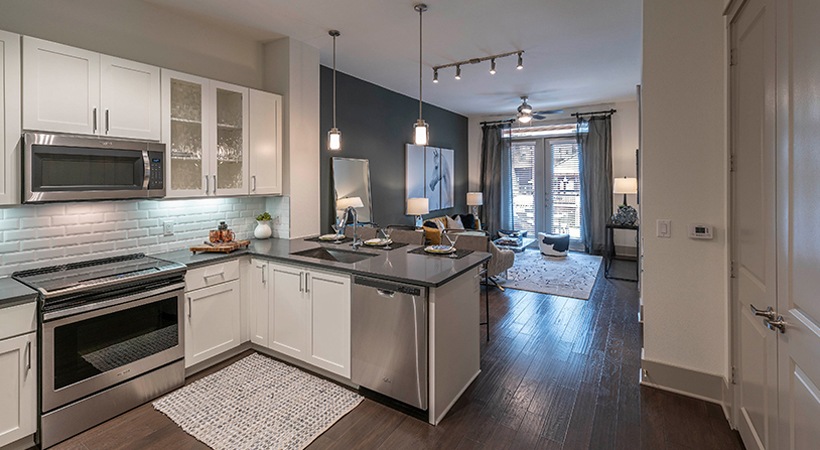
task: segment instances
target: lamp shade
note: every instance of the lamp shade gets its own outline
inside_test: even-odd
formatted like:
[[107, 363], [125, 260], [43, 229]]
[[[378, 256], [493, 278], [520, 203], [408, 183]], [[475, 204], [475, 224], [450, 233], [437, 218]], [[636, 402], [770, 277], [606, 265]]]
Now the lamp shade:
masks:
[[429, 213], [429, 202], [427, 198], [409, 198], [407, 201], [407, 215], [421, 215]]
[[613, 194], [637, 194], [638, 190], [638, 182], [637, 178], [632, 178], [625, 177], [621, 178], [614, 178]]
[[467, 192], [467, 206], [479, 206], [483, 205], [483, 192]]
[[349, 207], [358, 208], [363, 207], [364, 205], [360, 197], [343, 197], [345, 198], [340, 198], [336, 200], [336, 210], [343, 210]]

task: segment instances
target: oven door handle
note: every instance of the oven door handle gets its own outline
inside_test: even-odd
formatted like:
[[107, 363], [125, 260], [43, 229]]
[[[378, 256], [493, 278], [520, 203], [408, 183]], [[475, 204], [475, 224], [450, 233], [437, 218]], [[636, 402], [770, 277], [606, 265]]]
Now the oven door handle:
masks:
[[112, 299], [55, 311], [51, 312], [47, 312], [43, 314], [43, 321], [49, 321], [68, 316], [72, 316], [77, 314], [89, 312], [114, 306], [129, 302], [154, 296], [173, 291], [184, 289], [185, 282], [176, 283], [153, 290], [129, 295], [121, 297], [112, 298]]

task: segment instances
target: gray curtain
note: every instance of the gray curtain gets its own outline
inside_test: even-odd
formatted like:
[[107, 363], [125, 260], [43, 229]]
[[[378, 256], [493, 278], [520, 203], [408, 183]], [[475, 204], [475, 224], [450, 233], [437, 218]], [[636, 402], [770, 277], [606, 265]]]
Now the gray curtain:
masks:
[[482, 224], [491, 235], [500, 229], [510, 229], [512, 222], [512, 192], [511, 179], [509, 175], [511, 169], [510, 150], [510, 140], [504, 137], [504, 132], [509, 129], [509, 124], [496, 124], [482, 126], [482, 154], [481, 177], [481, 189], [484, 199]]
[[[606, 236], [606, 224], [612, 214], [612, 195], [613, 186], [611, 120], [611, 115], [591, 117], [587, 120], [579, 117], [577, 138], [579, 146], [580, 159], [581, 219], [581, 232], [586, 251], [593, 254], [600, 254], [604, 251]], [[588, 130], [585, 134], [584, 129]]]

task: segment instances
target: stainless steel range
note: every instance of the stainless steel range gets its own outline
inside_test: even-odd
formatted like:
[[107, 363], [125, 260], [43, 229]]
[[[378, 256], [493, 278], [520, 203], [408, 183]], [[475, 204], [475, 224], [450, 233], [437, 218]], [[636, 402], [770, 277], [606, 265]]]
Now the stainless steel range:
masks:
[[39, 291], [41, 326], [40, 379], [41, 447], [46, 448], [182, 385], [184, 380], [184, 355], [182, 321], [185, 266], [140, 254], [124, 256], [13, 273], [13, 278]]

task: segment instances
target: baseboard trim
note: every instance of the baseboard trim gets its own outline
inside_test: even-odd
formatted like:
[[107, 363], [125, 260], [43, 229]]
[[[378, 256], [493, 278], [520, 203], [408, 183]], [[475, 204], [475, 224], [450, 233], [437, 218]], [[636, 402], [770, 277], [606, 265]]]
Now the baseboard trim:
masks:
[[724, 378], [718, 375], [710, 374], [646, 359], [642, 357], [640, 384], [719, 404], [724, 407], [724, 414], [726, 411], [724, 400]]

